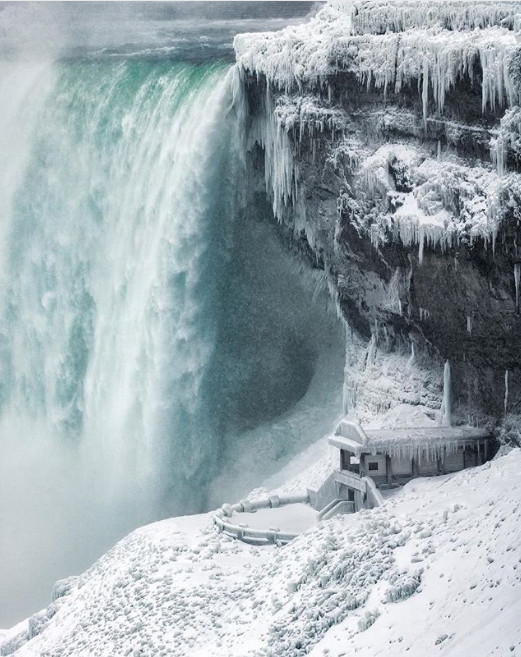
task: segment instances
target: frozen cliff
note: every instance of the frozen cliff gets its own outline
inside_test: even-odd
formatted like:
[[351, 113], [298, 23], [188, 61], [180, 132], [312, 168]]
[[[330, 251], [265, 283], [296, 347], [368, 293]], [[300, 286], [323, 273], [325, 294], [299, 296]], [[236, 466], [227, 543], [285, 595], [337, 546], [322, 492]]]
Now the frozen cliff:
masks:
[[521, 158], [521, 54], [519, 37], [521, 2], [384, 2], [365, 0], [347, 4], [326, 4], [310, 22], [275, 33], [237, 36], [235, 46], [247, 98], [252, 175], [263, 176], [275, 215], [315, 265], [327, 272], [349, 330], [344, 402], [364, 419], [400, 403], [420, 405], [432, 419], [441, 419], [444, 363], [450, 362], [453, 420], [515, 425], [521, 408], [519, 347], [521, 247], [520, 232]]

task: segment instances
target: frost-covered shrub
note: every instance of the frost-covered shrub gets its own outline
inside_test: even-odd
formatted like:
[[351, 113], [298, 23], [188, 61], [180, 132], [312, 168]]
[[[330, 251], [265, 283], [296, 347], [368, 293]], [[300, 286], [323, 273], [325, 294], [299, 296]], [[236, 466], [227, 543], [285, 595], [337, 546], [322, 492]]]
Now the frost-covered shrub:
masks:
[[[508, 448], [512, 448], [521, 447], [521, 416], [517, 414], [507, 413], [499, 430], [498, 438], [500, 443]], [[501, 453], [505, 453], [504, 449]]]
[[41, 613], [28, 618], [28, 638], [31, 639], [40, 634], [46, 627], [49, 621], [49, 618], [46, 613]]
[[372, 626], [379, 616], [380, 612], [376, 609], [374, 610], [366, 611], [364, 615], [358, 622], [358, 628], [360, 632], [364, 632], [370, 627]]
[[78, 580], [78, 576], [71, 576], [66, 578], [56, 581], [53, 587], [52, 591], [51, 598], [53, 602], [60, 598], [69, 594], [71, 590]]
[[27, 634], [25, 633], [16, 636], [7, 641], [0, 645], [0, 656], [4, 657], [12, 654], [22, 646], [27, 640]]
[[407, 572], [403, 573], [395, 573], [389, 578], [390, 584], [390, 588], [386, 591], [384, 599], [385, 602], [398, 602], [407, 599], [416, 592], [421, 582], [421, 571], [418, 571], [413, 574]]

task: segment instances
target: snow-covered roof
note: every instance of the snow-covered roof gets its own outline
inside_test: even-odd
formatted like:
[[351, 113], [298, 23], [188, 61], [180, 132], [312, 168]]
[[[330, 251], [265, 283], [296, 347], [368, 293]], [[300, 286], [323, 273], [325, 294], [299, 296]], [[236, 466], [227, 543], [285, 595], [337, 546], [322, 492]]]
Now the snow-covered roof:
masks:
[[465, 426], [457, 427], [430, 427], [381, 429], [362, 431], [365, 438], [363, 442], [352, 432], [341, 432], [350, 434], [347, 436], [336, 434], [329, 439], [329, 443], [337, 448], [346, 450], [358, 456], [364, 453], [370, 453], [383, 452], [395, 454], [409, 448], [416, 450], [420, 449], [435, 450], [445, 447], [452, 451], [461, 446], [473, 445], [477, 442], [490, 439], [490, 432], [481, 428]]

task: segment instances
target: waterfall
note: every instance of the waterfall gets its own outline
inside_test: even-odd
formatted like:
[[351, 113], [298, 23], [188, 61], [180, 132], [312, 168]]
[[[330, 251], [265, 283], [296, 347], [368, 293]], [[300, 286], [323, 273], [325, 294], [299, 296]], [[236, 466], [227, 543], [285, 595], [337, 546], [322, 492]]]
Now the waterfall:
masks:
[[[16, 597], [25, 586], [34, 592], [43, 578], [47, 593], [53, 579], [84, 567], [131, 527], [169, 513], [198, 510], [206, 503], [203, 482], [217, 475], [218, 462], [207, 455], [214, 448], [212, 428], [205, 407], [204, 380], [214, 349], [217, 329], [214, 309], [222, 287], [228, 244], [235, 214], [236, 180], [241, 169], [241, 125], [234, 115], [232, 74], [225, 65], [191, 65], [168, 62], [87, 60], [39, 65], [2, 64], [0, 72], [1, 168], [0, 313], [0, 460], [2, 539], [0, 546], [2, 592], [0, 606], [16, 612]], [[18, 553], [9, 541], [19, 541]]]
[[[49, 432], [79, 442], [96, 468], [109, 471], [108, 484], [116, 497], [130, 480], [145, 495], [154, 494], [163, 465], [177, 469], [176, 479], [189, 479], [201, 464], [200, 434], [207, 430], [197, 409], [205, 365], [211, 356], [215, 330], [210, 310], [216, 296], [233, 205], [232, 193], [217, 193], [235, 178], [239, 159], [232, 150], [240, 145], [234, 122], [226, 121], [231, 88], [224, 68], [102, 62], [57, 67], [53, 96], [42, 103], [36, 85], [22, 100], [40, 106], [38, 129], [34, 131], [31, 157], [13, 203], [3, 261], [5, 305], [0, 321], [2, 339], [3, 407], [11, 413], [44, 418]], [[176, 462], [170, 462], [172, 424], [177, 427]]]
[[53, 580], [81, 570], [132, 527], [169, 515], [201, 511], [261, 483], [282, 461], [325, 433], [340, 413], [344, 357], [344, 329], [328, 306], [319, 273], [308, 272], [284, 247], [268, 205], [245, 205], [244, 117], [237, 70], [224, 64], [193, 64], [142, 58], [86, 58], [43, 64], [3, 63], [0, 67], [1, 173], [0, 206], [0, 505], [3, 539], [0, 543], [0, 606], [18, 618], [28, 613], [23, 598], [31, 599], [32, 610], [44, 604]]

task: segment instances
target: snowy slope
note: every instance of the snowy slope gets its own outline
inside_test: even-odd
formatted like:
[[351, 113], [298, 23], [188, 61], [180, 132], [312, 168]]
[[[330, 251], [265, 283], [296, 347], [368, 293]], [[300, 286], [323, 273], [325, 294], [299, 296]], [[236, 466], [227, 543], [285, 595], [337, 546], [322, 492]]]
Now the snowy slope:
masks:
[[329, 520], [307, 531], [286, 548], [254, 548], [215, 533], [208, 515], [172, 519], [145, 527], [128, 536], [83, 575], [57, 589], [49, 620], [29, 621], [34, 638], [26, 642], [28, 623], [18, 626], [0, 652], [5, 655], [18, 645], [16, 656], [113, 655], [239, 656], [354, 655], [440, 655], [485, 657], [521, 653], [521, 551], [521, 449], [489, 464], [450, 476], [413, 481], [379, 509]]

